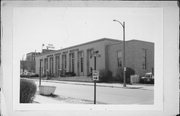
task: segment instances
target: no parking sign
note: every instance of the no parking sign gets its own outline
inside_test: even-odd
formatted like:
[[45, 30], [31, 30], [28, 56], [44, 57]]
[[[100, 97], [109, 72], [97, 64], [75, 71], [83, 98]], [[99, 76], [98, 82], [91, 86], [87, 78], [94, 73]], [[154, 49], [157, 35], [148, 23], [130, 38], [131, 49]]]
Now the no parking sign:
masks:
[[99, 81], [99, 71], [97, 70], [93, 70], [93, 80], [95, 81]]

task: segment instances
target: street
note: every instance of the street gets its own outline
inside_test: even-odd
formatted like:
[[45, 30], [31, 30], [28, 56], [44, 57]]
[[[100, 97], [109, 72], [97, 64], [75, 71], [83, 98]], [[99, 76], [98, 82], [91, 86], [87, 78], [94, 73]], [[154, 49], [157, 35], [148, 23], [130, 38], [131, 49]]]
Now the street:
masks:
[[[43, 101], [38, 103], [54, 103], [52, 102], [59, 103], [72, 103], [93, 104], [94, 102], [94, 88], [93, 83], [87, 84], [88, 83], [68, 82], [48, 82], [42, 81], [42, 85], [51, 85], [56, 86], [56, 89], [54, 94], [55, 95], [50, 97], [39, 95], [37, 93], [35, 101]], [[115, 86], [108, 86], [112, 84], [110, 84], [107, 86], [105, 86], [102, 84], [97, 83], [96, 90], [96, 103], [99, 104], [153, 104], [154, 97], [154, 93], [153, 89], [149, 89], [135, 88], [126, 88]], [[38, 80], [36, 80], [36, 84], [38, 85]], [[149, 87], [152, 88], [153, 88], [153, 86]]]

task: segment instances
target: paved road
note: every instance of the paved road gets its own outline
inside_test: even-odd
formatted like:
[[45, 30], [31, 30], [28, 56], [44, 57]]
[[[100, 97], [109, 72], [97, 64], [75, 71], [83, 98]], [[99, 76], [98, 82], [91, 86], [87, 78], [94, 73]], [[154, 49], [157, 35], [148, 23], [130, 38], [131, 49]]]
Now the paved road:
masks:
[[[132, 89], [126, 88], [128, 89], [115, 87], [108, 86], [110, 87], [97, 86], [96, 91], [97, 89], [97, 104], [153, 104], [154, 94], [153, 88], [152, 90], [140, 89]], [[94, 95], [94, 87], [89, 85], [83, 85], [67, 83], [58, 83], [46, 82], [42, 82], [42, 85], [52, 85], [57, 87], [55, 93], [53, 93], [59, 97], [57, 97], [52, 98], [54, 99], [58, 102], [59, 101], [61, 101], [62, 104], [62, 101], [68, 98], [73, 104], [73, 100], [75, 102], [83, 103], [82, 100], [85, 103], [92, 103], [93, 105]], [[36, 83], [38, 83], [37, 80]], [[81, 100], [81, 102], [79, 102], [80, 100]]]

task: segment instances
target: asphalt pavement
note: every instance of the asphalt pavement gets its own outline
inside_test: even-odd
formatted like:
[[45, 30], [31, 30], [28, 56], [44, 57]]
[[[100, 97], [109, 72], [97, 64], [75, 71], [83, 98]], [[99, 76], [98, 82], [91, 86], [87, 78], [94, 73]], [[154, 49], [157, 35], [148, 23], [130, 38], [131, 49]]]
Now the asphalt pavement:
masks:
[[[154, 86], [152, 85], [140, 84], [128, 85], [124, 89], [123, 84], [115, 83], [97, 83], [97, 104], [153, 104], [154, 98]], [[56, 103], [65, 104], [63, 103], [70, 104], [93, 104], [94, 100], [94, 83], [86, 82], [76, 82], [64, 81], [46, 80], [42, 80], [42, 85], [51, 85], [56, 86], [56, 90], [53, 96], [43, 96], [38, 94], [38, 91], [35, 98], [35, 103], [43, 103], [41, 104], [48, 103]], [[38, 86], [38, 81], [36, 78], [36, 83]]]

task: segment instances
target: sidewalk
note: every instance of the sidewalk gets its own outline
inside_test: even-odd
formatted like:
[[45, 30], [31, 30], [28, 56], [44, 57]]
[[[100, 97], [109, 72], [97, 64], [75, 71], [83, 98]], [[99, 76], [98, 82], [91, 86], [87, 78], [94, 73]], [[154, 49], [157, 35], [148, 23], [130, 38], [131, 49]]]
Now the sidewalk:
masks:
[[[96, 83], [96, 86], [101, 87], [108, 87], [117, 88], [132, 89], [136, 89], [149, 90], [153, 91], [154, 89], [154, 85], [152, 84], [135, 84], [129, 85], [131, 84], [126, 84], [126, 87], [124, 88], [122, 83]], [[80, 82], [66, 81], [61, 81], [57, 80], [59, 81], [55, 80], [41, 80], [45, 82], [59, 83], [68, 84], [81, 85], [90, 86], [94, 86], [94, 83], [92, 82]], [[36, 81], [38, 80], [36, 79], [35, 79]]]
[[[58, 104], [56, 103], [61, 104], [93, 104], [94, 101], [90, 100], [81, 99], [69, 97], [67, 97], [60, 95], [62, 96], [58, 95], [52, 95], [48, 96], [40, 95], [38, 91], [37, 92], [35, 96], [34, 103], [38, 103], [43, 104], [41, 103], [46, 104], [55, 104], [53, 103]], [[97, 102], [98, 103], [104, 104], [105, 103]]]
[[[124, 89], [140, 89], [149, 90], [153, 90], [154, 89], [154, 85], [150, 84], [135, 84], [129, 85], [131, 84], [126, 84], [126, 88]], [[81, 85], [94, 86], [94, 83], [92, 82], [75, 82], [65, 81], [61, 81], [47, 80], [43, 80], [46, 82], [60, 83], [69, 84]], [[118, 83], [96, 83], [96, 86], [102, 87], [106, 87], [119, 88], [124, 88], [123, 85], [124, 84]]]

